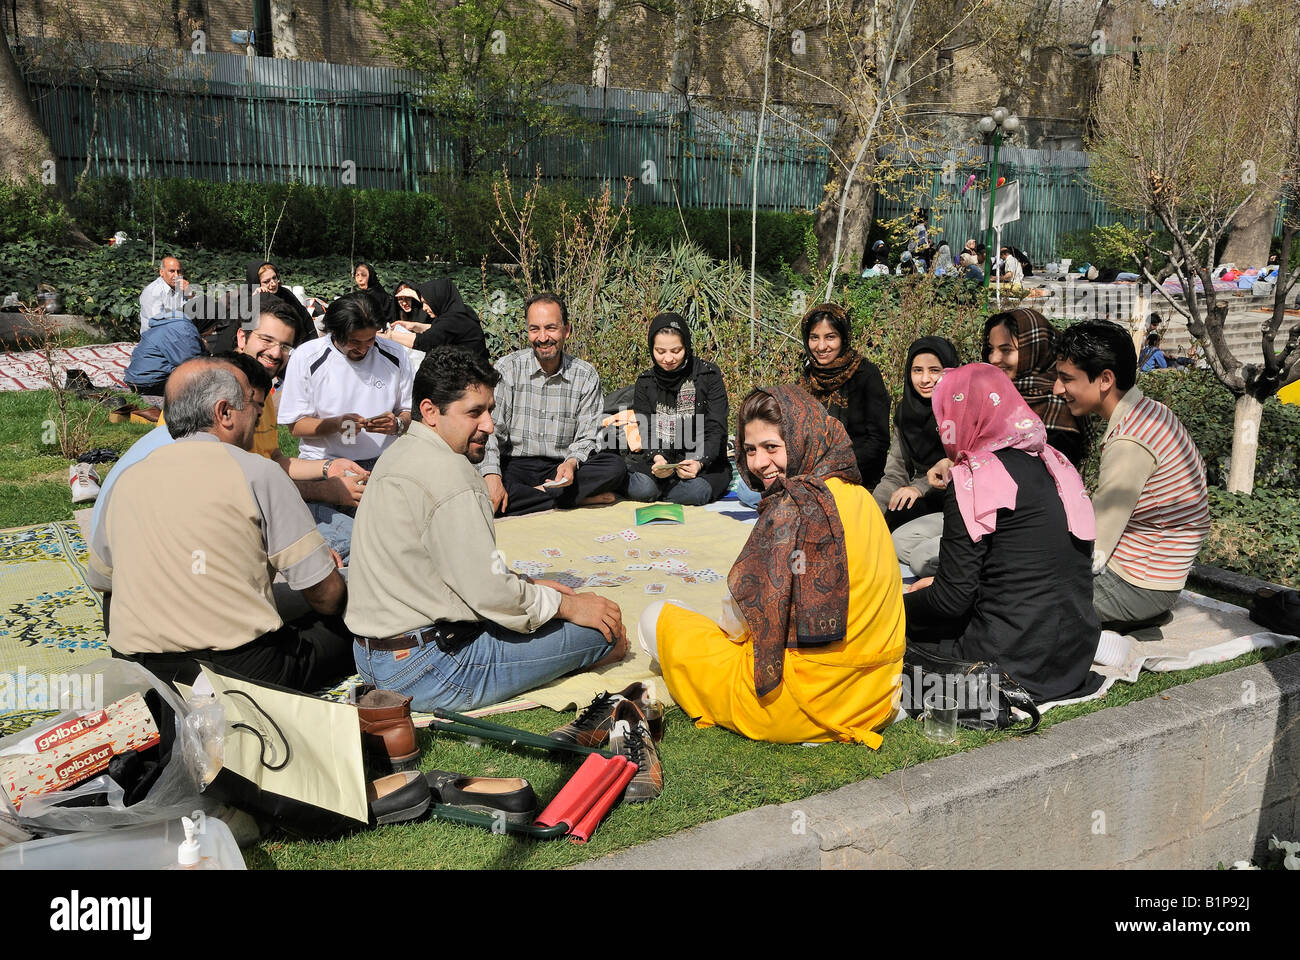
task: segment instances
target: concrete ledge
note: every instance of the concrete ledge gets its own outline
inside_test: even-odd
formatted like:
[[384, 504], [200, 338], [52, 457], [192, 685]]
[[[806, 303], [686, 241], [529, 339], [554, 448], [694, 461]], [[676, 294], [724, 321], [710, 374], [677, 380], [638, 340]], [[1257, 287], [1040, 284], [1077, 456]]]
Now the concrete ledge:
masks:
[[1206, 868], [1263, 854], [1270, 834], [1286, 839], [1300, 838], [1300, 653], [1172, 688], [1164, 694], [1062, 723], [1043, 733], [962, 753], [796, 802], [748, 811], [582, 865], [578, 869], [841, 868]]

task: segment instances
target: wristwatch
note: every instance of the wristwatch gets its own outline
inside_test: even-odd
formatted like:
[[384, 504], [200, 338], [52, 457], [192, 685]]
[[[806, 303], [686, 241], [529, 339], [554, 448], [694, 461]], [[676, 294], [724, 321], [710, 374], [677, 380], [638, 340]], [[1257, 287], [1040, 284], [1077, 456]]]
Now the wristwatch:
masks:
[[322, 479], [329, 479], [329, 471], [337, 458], [331, 458], [323, 461], [322, 474]]

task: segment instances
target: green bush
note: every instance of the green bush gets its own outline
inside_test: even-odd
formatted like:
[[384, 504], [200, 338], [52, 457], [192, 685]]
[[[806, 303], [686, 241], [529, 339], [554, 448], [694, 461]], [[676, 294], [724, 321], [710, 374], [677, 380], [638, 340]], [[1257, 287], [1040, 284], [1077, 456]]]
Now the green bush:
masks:
[[1200, 562], [1293, 587], [1300, 587], [1300, 505], [1291, 491], [1257, 489], [1249, 496], [1228, 493], [1220, 489], [1210, 488], [1211, 530], [1198, 558]]
[[[1163, 370], [1141, 375], [1137, 383], [1145, 394], [1169, 406], [1189, 431], [1206, 464], [1208, 482], [1213, 487], [1223, 487], [1228, 476], [1233, 435], [1234, 399], [1209, 370]], [[1272, 398], [1265, 402], [1260, 428], [1255, 480], [1256, 488], [1300, 491], [1300, 478], [1297, 474], [1297, 452], [1300, 448], [1300, 409]]]
[[29, 238], [43, 244], [63, 243], [67, 241], [70, 218], [64, 203], [46, 187], [36, 182], [20, 184], [5, 181], [0, 183], [0, 243], [11, 243]]
[[[470, 263], [503, 261], [504, 251], [492, 235], [499, 216], [493, 185], [500, 178], [485, 174], [466, 180], [432, 180], [421, 193], [276, 183], [222, 182], [174, 178], [131, 180], [119, 175], [85, 180], [73, 197], [72, 212], [89, 237], [106, 240], [118, 231], [166, 248], [261, 251], [273, 240], [272, 258], [333, 256], [348, 253], [360, 260], [385, 259]], [[688, 239], [718, 260], [734, 259], [748, 265], [750, 254], [750, 216], [747, 211], [633, 207], [630, 221], [637, 242], [663, 252]], [[765, 211], [758, 214], [758, 269], [771, 272], [798, 259], [811, 215]], [[20, 203], [0, 194], [7, 201], [0, 229], [6, 242], [31, 237], [54, 243], [50, 230], [60, 238], [67, 215], [44, 210], [36, 194], [23, 194]], [[575, 209], [585, 201], [575, 186], [551, 183], [540, 188], [534, 218], [545, 256], [558, 228], [561, 203]]]

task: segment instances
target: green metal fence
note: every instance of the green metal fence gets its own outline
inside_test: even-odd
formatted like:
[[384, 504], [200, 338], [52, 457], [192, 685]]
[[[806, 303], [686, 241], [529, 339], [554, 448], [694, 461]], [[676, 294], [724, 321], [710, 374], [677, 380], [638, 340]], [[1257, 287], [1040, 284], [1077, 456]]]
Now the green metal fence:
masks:
[[[29, 79], [29, 87], [67, 183], [80, 174], [177, 177], [230, 181], [284, 181], [419, 191], [433, 179], [457, 176], [457, 142], [445, 133], [446, 121], [409, 93], [349, 94], [304, 89], [273, 94], [220, 82], [195, 91], [124, 85], [94, 89], [84, 83]], [[513, 149], [480, 165], [488, 171], [507, 167], [513, 175], [529, 179], [539, 166], [545, 181], [567, 181], [592, 194], [605, 183], [631, 178], [634, 203], [713, 207], [750, 205], [753, 185], [753, 137], [716, 126], [702, 132], [693, 112], [569, 106], [583, 125], [574, 135], [541, 137], [505, 111], [484, 119], [507, 128]], [[812, 208], [821, 199], [828, 163], [825, 147], [767, 135], [759, 161], [759, 207], [784, 211]]]

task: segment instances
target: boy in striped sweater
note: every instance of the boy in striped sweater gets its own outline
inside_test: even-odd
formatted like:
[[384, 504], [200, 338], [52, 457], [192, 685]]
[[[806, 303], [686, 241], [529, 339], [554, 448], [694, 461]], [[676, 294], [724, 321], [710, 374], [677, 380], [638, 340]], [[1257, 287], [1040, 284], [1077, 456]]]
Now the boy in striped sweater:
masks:
[[1164, 622], [1184, 586], [1190, 569], [1210, 529], [1205, 467], [1190, 435], [1169, 408], [1147, 397], [1136, 387], [1137, 355], [1127, 329], [1109, 321], [1085, 321], [1067, 328], [1058, 345], [1056, 395], [1062, 397], [1075, 417], [1096, 412], [1108, 422], [1101, 442], [1100, 479], [1092, 498], [1096, 515], [1096, 539], [1094, 547], [1094, 604], [1103, 628], [1126, 634]]

